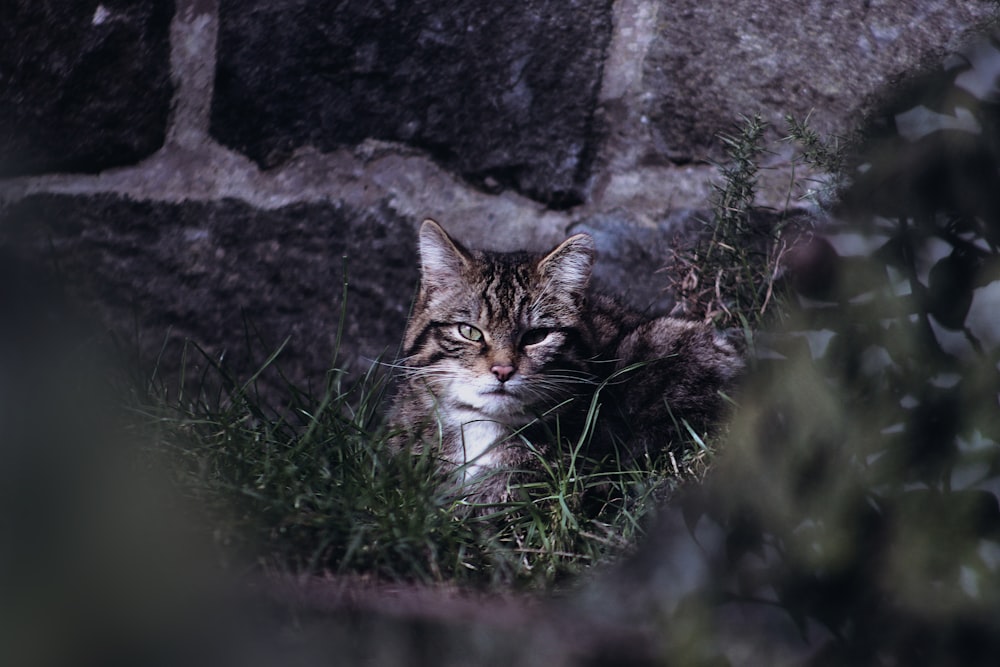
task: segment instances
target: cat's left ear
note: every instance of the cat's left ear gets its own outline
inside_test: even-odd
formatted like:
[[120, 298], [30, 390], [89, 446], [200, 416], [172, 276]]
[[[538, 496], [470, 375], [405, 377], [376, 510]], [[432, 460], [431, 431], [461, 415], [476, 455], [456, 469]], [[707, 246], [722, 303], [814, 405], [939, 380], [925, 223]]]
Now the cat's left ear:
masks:
[[466, 252], [462, 246], [453, 240], [438, 223], [430, 219], [426, 219], [422, 224], [419, 234], [419, 243], [422, 275], [425, 281], [447, 284], [456, 280], [461, 280], [463, 269], [469, 260]]
[[554, 285], [565, 290], [579, 293], [585, 290], [589, 281], [596, 256], [596, 251], [594, 241], [589, 235], [581, 233], [570, 237], [541, 259], [538, 264], [538, 272]]

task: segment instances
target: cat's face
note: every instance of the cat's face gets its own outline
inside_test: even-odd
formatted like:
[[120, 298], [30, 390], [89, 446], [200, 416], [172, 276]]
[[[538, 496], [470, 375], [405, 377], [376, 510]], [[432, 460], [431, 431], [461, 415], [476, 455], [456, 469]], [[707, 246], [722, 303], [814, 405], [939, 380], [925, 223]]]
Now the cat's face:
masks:
[[551, 408], [578, 391], [586, 379], [584, 327], [581, 319], [585, 292], [594, 259], [594, 243], [588, 235], [575, 235], [544, 256], [516, 253], [469, 252], [456, 243], [435, 222], [427, 220], [420, 231], [421, 289], [404, 339], [405, 362], [411, 373], [426, 382], [443, 409], [466, 413], [469, 419], [489, 419], [513, 426], [525, 424], [537, 414]]

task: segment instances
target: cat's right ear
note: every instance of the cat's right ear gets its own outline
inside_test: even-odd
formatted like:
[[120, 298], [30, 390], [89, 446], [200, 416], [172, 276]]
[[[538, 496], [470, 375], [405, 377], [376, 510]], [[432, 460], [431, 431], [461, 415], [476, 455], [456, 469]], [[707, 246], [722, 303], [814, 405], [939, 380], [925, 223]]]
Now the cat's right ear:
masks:
[[596, 255], [594, 241], [588, 234], [580, 233], [569, 238], [540, 260], [538, 270], [547, 280], [549, 285], [555, 285], [564, 290], [575, 293], [580, 293], [585, 290], [589, 281]]
[[469, 260], [464, 250], [459, 244], [452, 240], [440, 225], [433, 220], [427, 219], [422, 222], [419, 235], [419, 244], [422, 275], [425, 281], [441, 283], [451, 283], [462, 276], [464, 268]]

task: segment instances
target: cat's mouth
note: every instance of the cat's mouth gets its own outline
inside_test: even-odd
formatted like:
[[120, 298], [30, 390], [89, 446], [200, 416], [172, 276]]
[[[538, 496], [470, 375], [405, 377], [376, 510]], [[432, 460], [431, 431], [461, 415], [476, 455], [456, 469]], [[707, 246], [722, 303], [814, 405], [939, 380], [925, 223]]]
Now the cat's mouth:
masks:
[[481, 398], [485, 403], [484, 407], [487, 407], [493, 410], [499, 409], [505, 413], [512, 411], [519, 411], [523, 409], [523, 400], [516, 390], [516, 388], [502, 385], [481, 390], [479, 394]]
[[520, 402], [520, 398], [508, 388], [502, 387], [493, 388], [480, 392], [480, 395], [486, 397], [491, 400], [505, 402]]
[[479, 391], [481, 395], [490, 397], [499, 400], [514, 400], [518, 401], [522, 400], [523, 396], [521, 391], [521, 387], [508, 383], [488, 387], [488, 388]]

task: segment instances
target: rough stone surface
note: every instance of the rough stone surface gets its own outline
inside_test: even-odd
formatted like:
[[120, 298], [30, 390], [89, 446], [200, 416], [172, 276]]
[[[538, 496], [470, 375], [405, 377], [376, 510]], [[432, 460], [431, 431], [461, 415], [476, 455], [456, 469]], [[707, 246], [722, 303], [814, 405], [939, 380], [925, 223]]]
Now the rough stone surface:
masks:
[[600, 137], [593, 116], [604, 52], [610, 35], [611, 1], [565, 3], [554, 0], [493, 4], [467, 0], [407, 3], [273, 2], [269, 0], [221, 0], [218, 63], [211, 129], [215, 138], [267, 167], [279, 165], [299, 146], [312, 145], [324, 150], [359, 142], [367, 137], [401, 141], [428, 150], [433, 157], [478, 184], [488, 187], [507, 185], [557, 207], [578, 203]]
[[674, 211], [654, 225], [642, 224], [620, 211], [592, 216], [573, 226], [572, 233], [585, 232], [594, 238], [598, 253], [598, 260], [594, 267], [593, 286], [599, 291], [619, 296], [634, 307], [653, 314], [664, 314], [670, 311], [674, 303], [674, 296], [669, 289], [669, 281], [662, 271], [674, 249], [674, 242], [679, 235], [691, 235], [704, 228], [705, 222], [711, 219], [711, 211], [684, 209]]
[[[240, 378], [246, 378], [288, 337], [288, 345], [279, 357], [279, 366], [296, 384], [318, 386], [331, 365], [339, 319], [344, 312], [344, 355], [337, 366], [366, 370], [371, 360], [386, 354], [391, 361], [401, 337], [418, 270], [412, 254], [417, 240], [412, 227], [384, 209], [360, 212], [338, 205], [293, 205], [266, 212], [235, 201], [170, 205], [137, 202], [109, 196], [87, 197], [37, 196], [9, 208], [0, 221], [3, 243], [20, 245], [24, 253], [45, 257], [60, 273], [61, 281], [86, 303], [93, 302], [100, 318], [132, 344], [137, 326], [141, 351], [152, 357], [164, 346], [163, 374], [176, 377], [183, 341], [191, 338], [214, 356], [225, 354], [226, 364]], [[342, 298], [345, 261], [348, 281], [346, 305]]]
[[173, 8], [173, 0], [102, 0], [39, 2], [31, 0], [8, 0], [0, 5], [0, 176], [58, 171], [96, 172], [111, 166], [132, 163], [158, 149], [164, 141], [172, 92], [169, 76], [169, 29]]
[[[302, 249], [329, 242], [333, 252], [367, 259], [352, 271], [352, 287], [374, 298], [350, 298], [344, 351], [349, 362], [395, 349], [416, 275], [413, 232], [423, 217], [434, 217], [467, 245], [501, 250], [550, 248], [572, 231], [587, 230], [598, 238], [597, 286], [657, 313], [670, 309], [669, 277], [659, 271], [669, 260], [673, 238], [707, 219], [717, 170], [705, 161], [721, 155], [714, 133], [730, 129], [737, 114], [760, 109], [773, 122], [786, 110], [803, 117], [811, 108], [819, 131], [846, 129], [868, 95], [939, 52], [966, 42], [962, 33], [996, 11], [996, 3], [947, 0], [793, 5], [787, 0], [766, 5], [623, 0], [570, 4], [536, 0], [503, 10], [467, 0], [417, 4], [207, 0], [174, 0], [175, 6], [150, 1], [76, 4], [57, 18], [52, 3], [4, 5], [0, 32], [31, 23], [41, 26], [0, 43], [0, 91], [47, 73], [89, 72], [48, 106], [6, 92], [0, 112], [31, 118], [62, 144], [55, 163], [39, 148], [35, 174], [0, 180], [1, 236], [9, 238], [15, 225], [52, 235], [60, 262], [96, 299], [108, 321], [130, 327], [136, 313], [155, 353], [169, 328], [173, 341], [188, 337], [235, 362], [246, 346], [241, 312], [251, 312], [264, 340], [253, 356], [257, 362], [291, 333], [294, 338], [282, 357], [298, 379], [318, 378], [327, 368], [339, 312], [340, 256], [321, 261]], [[170, 65], [174, 92], [164, 146], [140, 162], [111, 170], [81, 158], [80, 145], [122, 156], [115, 127], [146, 137], [145, 110], [168, 108], [149, 91], [164, 73], [136, 81], [155, 62]], [[798, 163], [793, 168], [791, 144], [770, 143], [756, 204], [781, 211], [817, 185]], [[101, 34], [111, 78], [80, 67]], [[169, 58], [151, 59], [154, 48], [168, 48], [158, 36], [169, 19]], [[20, 143], [31, 133], [2, 125], [0, 136]], [[412, 263], [382, 269], [382, 256]], [[53, 37], [50, 60], [32, 57], [47, 50], [46, 33]], [[141, 99], [115, 97], [126, 86]], [[261, 277], [271, 266], [276, 282]], [[58, 173], [87, 168], [100, 173]]]
[[655, 39], [650, 42], [644, 65], [640, 110], [652, 126], [649, 154], [681, 162], [721, 156], [717, 133], [730, 132], [741, 114], [760, 113], [776, 127], [775, 137], [785, 131], [784, 114], [790, 113], [801, 119], [811, 114], [812, 125], [822, 133], [846, 133], [879, 89], [929, 60], [938, 60], [945, 51], [958, 48], [973, 30], [996, 17], [996, 3], [947, 0], [878, 0], [837, 3], [776, 0], [766, 3], [703, 2], [699, 0], [659, 2]]
[[[20, 248], [22, 255], [57, 269], [55, 280], [88, 307], [93, 305], [97, 319], [129, 344], [136, 343], [148, 364], [158, 357], [162, 377], [177, 378], [183, 341], [192, 340], [214, 356], [224, 354], [227, 366], [239, 377], [246, 378], [289, 337], [277, 364], [297, 386], [316, 385], [330, 365], [342, 311], [345, 322], [338, 365], [358, 374], [367, 370], [372, 359], [394, 359], [418, 278], [415, 230], [419, 220], [402, 218], [383, 205], [364, 213], [342, 203], [294, 204], [266, 211], [234, 200], [170, 204], [135, 201], [108, 195], [81, 197], [37, 194], [11, 206], [0, 216], [0, 244]], [[707, 211], [679, 210], [652, 228], [622, 214], [592, 216], [566, 233], [592, 233], [599, 249], [594, 278], [595, 289], [623, 297], [635, 307], [655, 313], [667, 313], [673, 302], [662, 270], [677, 231], [698, 229], [712, 215]], [[345, 260], [349, 286], [346, 307], [342, 298]], [[481, 247], [482, 239], [459, 234], [460, 240]]]

